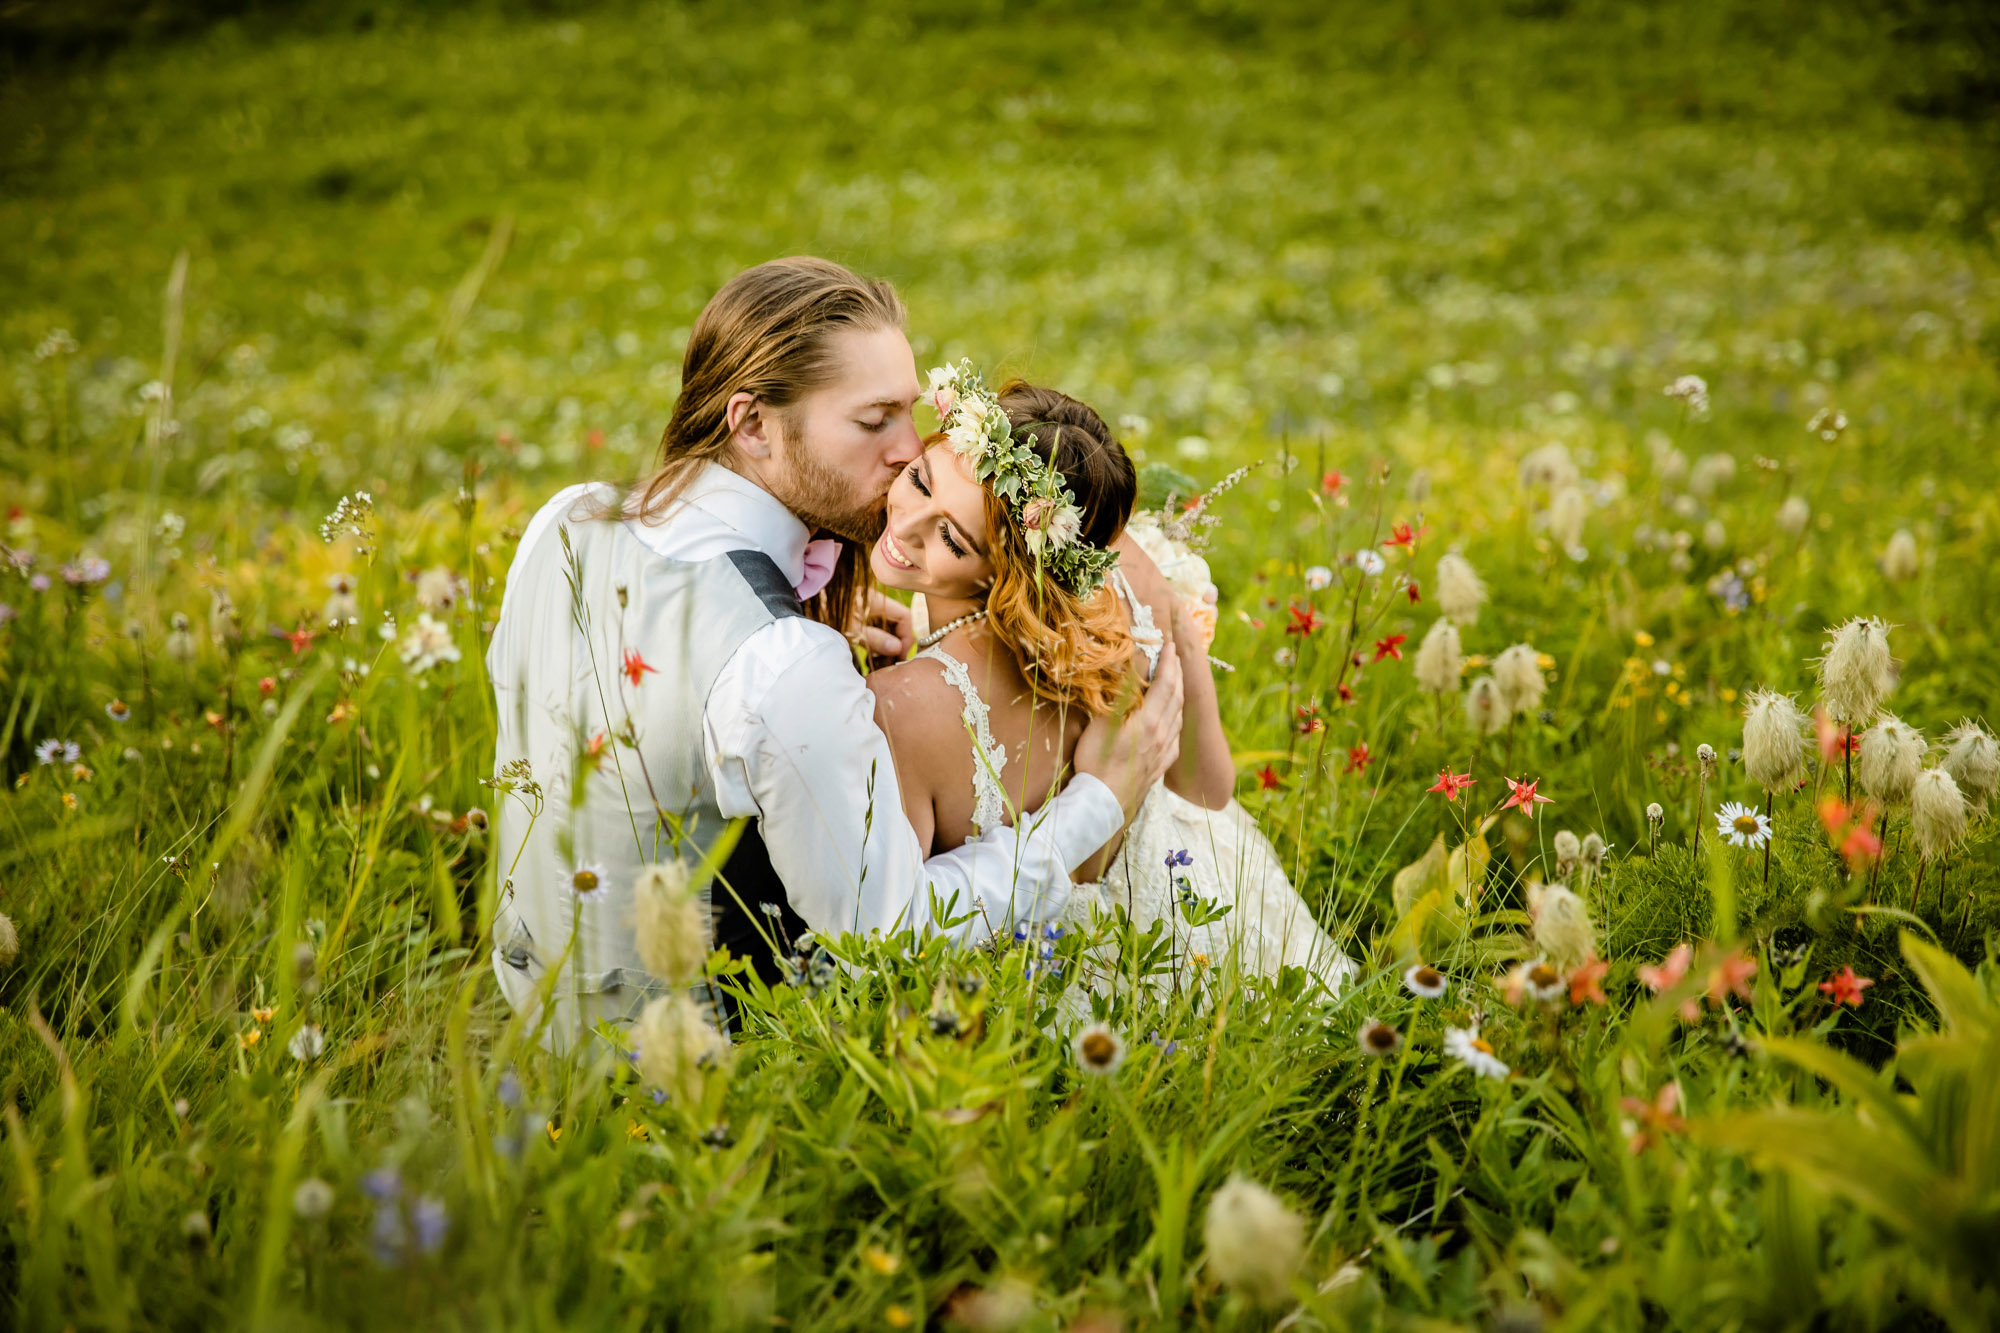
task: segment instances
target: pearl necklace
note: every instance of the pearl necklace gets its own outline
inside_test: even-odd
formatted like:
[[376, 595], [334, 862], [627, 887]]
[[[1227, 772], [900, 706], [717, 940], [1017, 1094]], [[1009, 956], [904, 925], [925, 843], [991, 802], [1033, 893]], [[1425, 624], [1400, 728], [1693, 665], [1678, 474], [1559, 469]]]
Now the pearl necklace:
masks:
[[988, 613], [984, 608], [962, 616], [923, 636], [917, 640], [917, 648], [927, 649], [942, 641], [949, 633], [958, 628], [984, 619]]

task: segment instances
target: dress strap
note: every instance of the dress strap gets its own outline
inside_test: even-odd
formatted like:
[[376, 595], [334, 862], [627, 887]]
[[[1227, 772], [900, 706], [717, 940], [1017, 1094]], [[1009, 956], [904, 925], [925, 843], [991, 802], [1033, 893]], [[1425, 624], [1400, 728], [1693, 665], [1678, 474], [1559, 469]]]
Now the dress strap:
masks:
[[1164, 633], [1156, 626], [1150, 606], [1138, 598], [1122, 570], [1114, 566], [1111, 572], [1111, 581], [1126, 605], [1131, 623], [1130, 632], [1135, 644], [1145, 656], [1148, 664], [1145, 676], [1149, 682], [1157, 672], [1159, 657], [1164, 645]]
[[972, 819], [976, 834], [967, 843], [1006, 822], [1007, 805], [999, 778], [1007, 759], [1005, 749], [994, 741], [989, 724], [989, 707], [975, 688], [966, 665], [934, 645], [915, 654], [915, 658], [927, 658], [939, 662], [947, 680], [957, 688], [964, 702], [962, 717], [975, 740], [973, 772], [974, 808]]

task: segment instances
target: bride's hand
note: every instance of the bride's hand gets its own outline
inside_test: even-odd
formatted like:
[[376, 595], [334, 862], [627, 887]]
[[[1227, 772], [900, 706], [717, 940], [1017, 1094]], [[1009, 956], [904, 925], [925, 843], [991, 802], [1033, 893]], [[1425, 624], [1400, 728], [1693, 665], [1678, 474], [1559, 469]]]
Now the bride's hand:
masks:
[[906, 657], [913, 646], [915, 637], [910, 606], [886, 597], [880, 590], [870, 588], [864, 604], [858, 606], [847, 637], [864, 648], [870, 657], [899, 661]]
[[1163, 654], [1156, 677], [1147, 688], [1143, 703], [1123, 715], [1109, 714], [1092, 719], [1077, 744], [1074, 762], [1076, 772], [1098, 778], [1108, 786], [1130, 817], [1177, 758], [1181, 741], [1183, 692], [1183, 674], [1179, 653]]

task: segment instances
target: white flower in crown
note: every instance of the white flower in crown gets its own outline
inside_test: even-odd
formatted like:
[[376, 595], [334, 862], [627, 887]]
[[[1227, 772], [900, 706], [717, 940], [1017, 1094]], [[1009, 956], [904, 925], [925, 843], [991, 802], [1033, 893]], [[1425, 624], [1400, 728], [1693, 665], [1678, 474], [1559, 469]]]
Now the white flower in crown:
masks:
[[983, 458], [988, 450], [986, 433], [973, 423], [962, 423], [949, 426], [944, 433], [955, 454], [972, 459]]
[[1021, 516], [1025, 538], [1032, 553], [1039, 554], [1046, 543], [1049, 548], [1058, 550], [1073, 544], [1081, 534], [1081, 514], [1075, 505], [1064, 503], [1052, 496], [1038, 496], [1028, 500], [1022, 509]]

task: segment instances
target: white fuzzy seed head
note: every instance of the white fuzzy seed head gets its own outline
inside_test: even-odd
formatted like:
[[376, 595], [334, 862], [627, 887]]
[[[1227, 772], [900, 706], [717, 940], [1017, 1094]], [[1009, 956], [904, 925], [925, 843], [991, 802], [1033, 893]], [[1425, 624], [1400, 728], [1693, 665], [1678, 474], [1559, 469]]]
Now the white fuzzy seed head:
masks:
[[1712, 551], [1718, 551], [1724, 548], [1728, 542], [1727, 528], [1720, 518], [1710, 518], [1703, 526], [1701, 537], [1704, 547]]
[[1874, 617], [1857, 617], [1830, 631], [1819, 665], [1821, 700], [1830, 719], [1850, 729], [1868, 719], [1895, 686], [1895, 671], [1888, 644], [1888, 625]]
[[701, 972], [709, 956], [712, 930], [708, 912], [692, 887], [689, 871], [683, 863], [678, 860], [643, 867], [634, 884], [634, 920], [637, 950], [648, 970], [674, 987], [684, 986]]
[[1920, 853], [1928, 861], [1941, 860], [1964, 836], [1967, 824], [1967, 804], [1956, 781], [1942, 766], [1925, 770], [1916, 780], [1911, 797], [1911, 828]]
[[1562, 830], [1554, 835], [1553, 846], [1555, 858], [1555, 873], [1558, 879], [1567, 881], [1577, 868], [1581, 860], [1582, 849], [1580, 840], [1572, 831]]
[[1922, 767], [1922, 759], [1928, 748], [1920, 732], [1892, 715], [1882, 714], [1860, 738], [1854, 773], [1864, 792], [1886, 805], [1895, 806], [1908, 801]]
[[701, 1102], [708, 1074], [725, 1063], [729, 1053], [728, 1040], [711, 1024], [696, 1001], [686, 993], [675, 993], [650, 1001], [630, 1033], [638, 1048], [637, 1068], [644, 1080], [690, 1108]]
[[1209, 1268], [1219, 1281], [1243, 1294], [1254, 1303], [1269, 1306], [1284, 1301], [1304, 1253], [1304, 1221], [1270, 1190], [1239, 1175], [1233, 1175], [1210, 1199], [1203, 1225]]
[[17, 929], [9, 916], [0, 913], [0, 969], [9, 966], [18, 958], [20, 950]]
[[1523, 489], [1545, 488], [1552, 493], [1564, 486], [1575, 484], [1581, 476], [1566, 446], [1558, 441], [1540, 446], [1525, 456], [1521, 464], [1519, 478]]
[[1487, 588], [1470, 563], [1460, 554], [1448, 553], [1439, 559], [1436, 568], [1436, 598], [1442, 614], [1461, 626], [1476, 623], [1480, 609], [1488, 597]]
[[1595, 937], [1589, 916], [1581, 897], [1561, 885], [1540, 885], [1530, 883], [1527, 894], [1533, 939], [1539, 951], [1553, 964], [1566, 972], [1595, 957]]
[[1710, 497], [1735, 479], [1738, 469], [1737, 462], [1732, 455], [1718, 452], [1704, 455], [1696, 461], [1689, 479], [1689, 490], [1696, 495], [1705, 498]]
[[2000, 786], [2000, 743], [1978, 723], [1968, 719], [1962, 722], [1945, 736], [1947, 751], [1942, 763], [1976, 813], [1983, 816]]
[[1880, 559], [1880, 566], [1885, 577], [1892, 581], [1903, 582], [1915, 578], [1920, 568], [1919, 553], [1915, 535], [1906, 529], [1898, 529], [1891, 537]]
[[1803, 497], [1795, 495], [1787, 498], [1779, 507], [1776, 516], [1776, 523], [1780, 531], [1786, 535], [1795, 538], [1803, 533], [1811, 517], [1811, 507]]
[[1600, 834], [1593, 832], [1583, 836], [1580, 851], [1581, 864], [1587, 876], [1593, 876], [1601, 872], [1608, 857], [1608, 846]]
[[1548, 513], [1549, 533], [1565, 552], [1580, 545], [1587, 513], [1586, 501], [1582, 489], [1572, 484], [1559, 489], [1552, 499]]
[[1465, 707], [1468, 723], [1477, 735], [1495, 735], [1505, 728], [1509, 715], [1500, 690], [1492, 675], [1482, 675], [1472, 681], [1466, 692]]
[[1526, 642], [1508, 648], [1498, 655], [1493, 664], [1493, 676], [1501, 692], [1503, 705], [1510, 714], [1528, 714], [1539, 707], [1546, 691], [1546, 680], [1539, 666], [1536, 650]]
[[1450, 618], [1441, 617], [1435, 621], [1422, 640], [1414, 662], [1414, 676], [1419, 689], [1438, 695], [1455, 694], [1459, 688], [1464, 662], [1458, 628]]
[[1749, 777], [1767, 792], [1783, 790], [1793, 786], [1803, 771], [1807, 756], [1806, 719], [1789, 695], [1767, 690], [1757, 690], [1750, 695], [1746, 706], [1743, 736], [1743, 761]]

